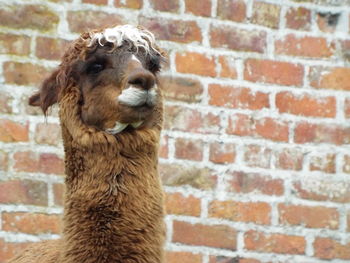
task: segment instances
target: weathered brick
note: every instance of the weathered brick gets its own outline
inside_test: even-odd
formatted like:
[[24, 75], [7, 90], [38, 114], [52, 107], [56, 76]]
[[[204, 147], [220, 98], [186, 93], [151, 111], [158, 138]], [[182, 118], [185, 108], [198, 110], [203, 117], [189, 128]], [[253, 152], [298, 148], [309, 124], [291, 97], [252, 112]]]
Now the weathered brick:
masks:
[[12, 113], [12, 105], [13, 99], [11, 95], [4, 91], [0, 91], [0, 113]]
[[83, 3], [86, 3], [100, 5], [106, 5], [108, 4], [108, 0], [82, 0]]
[[123, 7], [135, 9], [141, 9], [143, 6], [143, 0], [114, 0], [114, 3], [115, 7]]
[[336, 113], [336, 102], [335, 98], [331, 96], [327, 97], [323, 97], [310, 95], [305, 93], [304, 94], [296, 95], [286, 91], [286, 92], [277, 93], [276, 98], [276, 105], [280, 113], [288, 113], [296, 115], [300, 115], [312, 117], [323, 117], [330, 118], [335, 117]]
[[256, 173], [233, 172], [225, 176], [227, 177], [228, 183], [228, 191], [238, 193], [245, 193], [243, 194], [255, 193], [267, 195], [274, 195], [281, 196], [284, 192], [283, 179], [273, 179], [268, 176], [264, 176]]
[[201, 203], [200, 199], [196, 198], [195, 197], [191, 195], [187, 197], [184, 196], [180, 193], [166, 193], [165, 203], [166, 209], [167, 214], [183, 215], [194, 216], [200, 216], [201, 210]]
[[180, 5], [179, 4], [179, 0], [169, 0], [165, 1], [161, 0], [150, 0], [150, 4], [153, 9], [161, 11], [172, 12], [178, 12], [179, 10]]
[[47, 185], [42, 182], [33, 181], [24, 179], [24, 180], [0, 181], [0, 203], [11, 204], [26, 204], [33, 205], [46, 206], [48, 202], [47, 191]]
[[294, 170], [298, 171], [302, 170], [304, 157], [304, 154], [300, 149], [296, 148], [284, 148], [286, 149], [277, 150], [275, 153], [275, 164], [276, 168], [280, 169], [289, 170]]
[[271, 212], [271, 208], [269, 204], [262, 202], [245, 202], [223, 201], [214, 201], [209, 204], [208, 216], [211, 217], [227, 219], [233, 221], [246, 222], [250, 222], [258, 224], [263, 224], [265, 225], [270, 223]]
[[183, 166], [172, 164], [159, 164], [159, 172], [164, 185], [171, 186], [180, 186], [189, 185], [193, 187], [198, 189], [209, 190], [215, 188], [217, 183], [217, 179], [213, 172], [207, 168], [200, 168], [192, 166]]
[[330, 57], [334, 54], [335, 50], [335, 43], [328, 43], [326, 39], [321, 37], [313, 37], [309, 36], [298, 38], [293, 34], [288, 34], [282, 39], [275, 41], [275, 50], [276, 54], [282, 54], [286, 55], [306, 57], [317, 58], [325, 58]]
[[328, 173], [335, 173], [336, 166], [335, 161], [336, 155], [334, 154], [329, 153], [327, 154], [322, 153], [320, 154], [311, 156], [310, 159], [310, 171], [322, 171]]
[[225, 143], [215, 142], [210, 144], [209, 153], [209, 159], [210, 161], [215, 163], [222, 164], [233, 163], [235, 160], [236, 154], [235, 145], [230, 143]]
[[298, 236], [292, 236], [281, 234], [267, 234], [260, 232], [255, 231], [251, 230], [246, 232], [244, 236], [245, 249], [261, 252], [284, 254], [304, 254], [306, 246], [306, 241], [304, 237]]
[[270, 167], [271, 157], [271, 149], [258, 145], [246, 145], [244, 151], [244, 161], [248, 166], [253, 167], [268, 168]]
[[350, 182], [338, 180], [340, 181], [329, 180], [309, 179], [305, 179], [301, 181], [297, 181], [293, 183], [293, 193], [298, 197], [303, 199], [319, 201], [329, 201], [341, 203], [346, 203], [350, 202]]
[[319, 30], [326, 33], [333, 33], [337, 30], [336, 29], [341, 13], [320, 12], [319, 12], [318, 11], [316, 19], [317, 25]]
[[187, 13], [191, 13], [198, 16], [203, 16], [207, 17], [211, 16], [211, 1], [209, 0], [196, 1], [190, 0], [185, 0], [185, 10]]
[[2, 239], [0, 239], [0, 262], [9, 262], [7, 261], [13, 258], [13, 257], [24, 250], [30, 243], [8, 243], [6, 242]]
[[199, 254], [194, 254], [190, 252], [182, 252], [166, 251], [166, 257], [165, 255], [166, 261], [168, 263], [179, 263], [177, 262], [186, 263], [201, 263], [202, 261], [202, 256]]
[[202, 100], [203, 88], [201, 83], [197, 80], [191, 78], [175, 77], [163, 77], [159, 77], [162, 84], [163, 93], [164, 97], [168, 100], [183, 101], [188, 103], [199, 102]]
[[316, 144], [323, 143], [329, 143], [338, 145], [350, 143], [350, 128], [344, 127], [337, 125], [333, 125], [317, 124], [306, 122], [300, 122], [295, 126], [294, 141], [297, 143], [318, 143]]
[[50, 174], [64, 174], [64, 160], [55, 154], [49, 153], [43, 153], [39, 155], [30, 151], [25, 152], [16, 152], [14, 155], [14, 170], [22, 172], [38, 172]]
[[344, 112], [346, 118], [350, 118], [350, 98], [346, 98], [348, 99], [345, 99]]
[[64, 52], [68, 46], [70, 42], [66, 40], [43, 37], [38, 37], [36, 40], [36, 49], [35, 53], [38, 58], [52, 60], [58, 60], [62, 57]]
[[196, 133], [211, 134], [218, 134], [220, 130], [221, 126], [220, 121], [220, 117], [212, 113], [202, 113], [196, 110], [189, 109], [184, 107], [176, 106], [170, 106], [165, 108], [165, 119], [164, 128], [168, 130], [176, 130]]
[[57, 145], [61, 144], [62, 143], [61, 134], [61, 129], [59, 124], [51, 123], [40, 123], [36, 125], [35, 134], [34, 138], [36, 143], [40, 144]]
[[292, 7], [287, 10], [286, 17], [286, 27], [289, 28], [299, 30], [310, 30], [311, 26], [311, 12], [309, 9], [302, 7]]
[[70, 31], [78, 33], [109, 26], [124, 24], [125, 18], [120, 15], [111, 14], [100, 11], [93, 11], [87, 10], [85, 11], [69, 11], [67, 15], [67, 19]]
[[235, 79], [237, 78], [237, 73], [234, 57], [226, 56], [219, 56], [218, 61], [218, 62], [220, 66], [220, 72], [218, 75], [221, 77]]
[[4, 231], [17, 232], [36, 235], [41, 234], [59, 234], [61, 229], [60, 220], [60, 215], [52, 215], [33, 213], [14, 212], [10, 213], [2, 212], [2, 228]]
[[49, 73], [49, 70], [39, 65], [36, 65], [29, 63], [9, 62], [5, 62], [3, 66], [5, 80], [7, 83], [21, 85], [36, 85], [38, 86]]
[[17, 29], [24, 29], [22, 28], [44, 31], [51, 31], [56, 29], [59, 19], [58, 15], [44, 5], [2, 5], [0, 12], [0, 18], [1, 16], [0, 25], [6, 27]]
[[272, 4], [261, 2], [255, 1], [253, 5], [253, 12], [251, 20], [252, 23], [272, 28], [278, 28], [279, 26], [280, 14], [280, 6]]
[[187, 52], [183, 53], [177, 53], [175, 58], [176, 68], [177, 72], [186, 73], [196, 74], [198, 75], [214, 77], [216, 76], [216, 72], [215, 67], [216, 67], [215, 60], [212, 56], [207, 56], [207, 55], [194, 52]]
[[8, 169], [8, 155], [7, 153], [0, 150], [0, 171], [7, 171]]
[[26, 36], [18, 35], [14, 35], [10, 34], [0, 33], [0, 54], [7, 54], [20, 55], [24, 56], [25, 55], [29, 55], [30, 51], [30, 38]]
[[63, 206], [64, 202], [64, 196], [65, 186], [66, 185], [57, 183], [58, 184], [53, 184], [53, 190], [54, 200], [54, 204], [57, 206]]
[[201, 140], [186, 139], [182, 138], [177, 138], [175, 142], [175, 157], [179, 159], [186, 159], [196, 161], [201, 161], [203, 157], [203, 141]]
[[339, 226], [339, 214], [337, 210], [338, 209], [319, 206], [310, 207], [312, 206], [292, 205], [280, 204], [278, 205], [279, 217], [279, 221], [281, 224], [298, 225], [309, 228], [322, 228], [337, 229]]
[[350, 155], [344, 155], [343, 164], [343, 172], [348, 173], [350, 174]]
[[0, 141], [5, 142], [25, 142], [29, 140], [29, 124], [27, 123], [24, 124], [5, 119], [0, 119]]
[[346, 40], [339, 40], [340, 44], [339, 47], [339, 51], [338, 55], [342, 58], [347, 62], [349, 62], [350, 60], [350, 40], [344, 39]]
[[329, 238], [325, 238], [317, 237], [314, 242], [314, 244], [315, 256], [319, 258], [326, 259], [337, 259], [335, 258], [347, 260], [345, 259], [350, 259], [350, 243], [344, 244], [338, 241]]
[[288, 142], [289, 131], [288, 124], [289, 123], [278, 120], [273, 119], [268, 117], [264, 118], [255, 118], [251, 116], [243, 114], [236, 114], [232, 116], [231, 115], [228, 121], [229, 123], [228, 127], [226, 131], [228, 134], [232, 134], [242, 136], [250, 136], [269, 139], [275, 141], [281, 141]]
[[341, 90], [350, 91], [350, 68], [342, 67], [329, 68], [319, 67], [312, 67], [309, 74], [310, 85], [317, 89], [324, 89]]
[[251, 52], [264, 53], [266, 46], [266, 32], [261, 31], [240, 29], [235, 27], [223, 25], [217, 26], [212, 25], [210, 29], [210, 43], [212, 47], [219, 48], [226, 48], [239, 51]]
[[209, 259], [209, 263], [261, 263], [261, 261], [255, 259], [249, 258], [243, 258], [239, 256], [233, 257], [234, 258], [222, 256], [210, 256]]
[[195, 21], [188, 21], [160, 18], [152, 17], [154, 18], [139, 17], [139, 23], [149, 30], [154, 33], [157, 39], [178, 42], [182, 43], [201, 42], [202, 38], [201, 31], [198, 25]]
[[221, 19], [227, 20], [231, 20], [237, 22], [243, 22], [246, 18], [246, 5], [244, 1], [240, 0], [219, 0], [217, 4], [217, 17]]
[[303, 83], [304, 69], [302, 65], [284, 62], [268, 60], [250, 59], [245, 60], [244, 79], [249, 81], [276, 84], [290, 86], [290, 85], [297, 86], [301, 86]]
[[169, 137], [167, 135], [163, 135], [162, 137], [161, 135], [159, 150], [159, 157], [164, 158], [168, 158], [169, 148]]
[[221, 225], [210, 225], [196, 224], [192, 224], [185, 222], [177, 221], [173, 221], [173, 234], [172, 241], [190, 245], [206, 246], [210, 247], [234, 250], [236, 249], [236, 239], [237, 231], [227, 226]]
[[269, 103], [269, 93], [264, 93], [259, 91], [255, 92], [248, 88], [244, 88], [229, 86], [224, 86], [217, 84], [210, 84], [208, 92], [209, 94], [209, 104], [211, 105], [232, 108], [238, 108], [256, 110], [265, 108], [269, 108], [270, 104]]

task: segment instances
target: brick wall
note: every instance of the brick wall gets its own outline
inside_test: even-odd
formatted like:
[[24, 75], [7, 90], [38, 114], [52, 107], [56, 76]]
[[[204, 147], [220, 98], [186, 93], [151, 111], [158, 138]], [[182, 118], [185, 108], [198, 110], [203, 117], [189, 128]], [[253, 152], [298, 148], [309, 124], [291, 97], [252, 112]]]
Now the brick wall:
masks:
[[58, 65], [62, 51], [69, 41], [76, 38], [79, 32], [102, 25], [116, 23], [141, 24], [153, 31], [169, 54], [170, 62], [162, 75], [167, 102], [165, 108], [166, 118], [160, 154], [160, 170], [166, 193], [167, 218], [167, 263], [176, 263], [347, 262], [350, 258], [350, 73], [349, 0], [114, 0], [0, 0], [0, 259], [1, 263], [31, 242], [59, 237], [63, 189], [63, 154], [56, 107], [46, 121], [38, 110], [27, 106], [26, 100], [39, 85], [45, 75]]

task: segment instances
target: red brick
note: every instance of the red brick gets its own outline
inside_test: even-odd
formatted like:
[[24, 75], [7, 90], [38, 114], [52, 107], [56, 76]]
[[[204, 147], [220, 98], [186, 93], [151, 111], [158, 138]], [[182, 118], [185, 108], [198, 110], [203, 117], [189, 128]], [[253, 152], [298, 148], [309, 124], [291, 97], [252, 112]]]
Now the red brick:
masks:
[[345, 100], [344, 113], [346, 118], [350, 118], [350, 98], [348, 98]]
[[168, 130], [174, 130], [206, 134], [219, 134], [221, 126], [220, 121], [220, 116], [215, 115], [212, 113], [202, 113], [196, 110], [189, 109], [184, 107], [176, 106], [165, 107], [165, 119], [164, 128]]
[[210, 256], [209, 259], [209, 263], [261, 263], [261, 261], [255, 259], [249, 258], [243, 258], [239, 256], [234, 257], [234, 258], [222, 256]]
[[188, 252], [182, 252], [166, 251], [166, 263], [179, 263], [177, 262], [186, 263], [201, 263], [202, 261], [202, 256], [199, 254], [195, 254]]
[[0, 239], [0, 261], [1, 263], [8, 262], [8, 260], [12, 259], [13, 257], [24, 250], [30, 243], [7, 243], [2, 239]]
[[245, 62], [244, 79], [249, 81], [258, 82], [268, 83], [281, 85], [292, 86], [301, 86], [303, 83], [304, 70], [303, 66], [286, 62], [282, 62], [269, 60], [247, 59]]
[[26, 204], [33, 205], [46, 206], [48, 202], [47, 191], [47, 186], [45, 183], [28, 180], [21, 180], [23, 181], [16, 180], [11, 181], [0, 181], [0, 203], [19, 204]]
[[186, 159], [196, 161], [201, 161], [203, 157], [203, 141], [199, 140], [188, 139], [178, 138], [175, 142], [175, 157], [179, 159]]
[[269, 103], [269, 94], [261, 92], [255, 92], [248, 88], [244, 88], [229, 86], [223, 86], [216, 84], [210, 84], [208, 94], [209, 92], [209, 104], [211, 105], [232, 108], [238, 108], [256, 110], [265, 108], [269, 108], [270, 104]]
[[167, 214], [183, 215], [194, 216], [200, 216], [201, 210], [201, 203], [200, 199], [196, 198], [195, 197], [191, 195], [187, 197], [184, 196], [180, 193], [166, 193], [165, 203]]
[[5, 62], [3, 66], [5, 80], [7, 83], [21, 85], [39, 85], [48, 74], [49, 74], [49, 70], [41, 66], [29, 63], [9, 62]]
[[266, 32], [260, 31], [240, 29], [232, 26], [221, 25], [219, 26], [211, 26], [210, 31], [210, 43], [212, 47], [219, 48], [225, 48], [239, 51], [250, 52], [264, 53], [266, 46]]
[[286, 17], [286, 27], [291, 29], [302, 30], [310, 30], [311, 26], [311, 12], [309, 9], [302, 7], [292, 7], [287, 10]]
[[315, 256], [319, 258], [326, 259], [350, 259], [350, 243], [344, 244], [341, 243], [335, 240], [333, 240], [329, 238], [325, 238], [317, 237], [314, 243]]
[[343, 172], [348, 173], [350, 174], [350, 155], [344, 155], [343, 164]]
[[35, 137], [34, 138], [36, 143], [40, 144], [57, 145], [61, 144], [62, 142], [61, 133], [61, 129], [59, 124], [51, 123], [40, 123], [36, 125], [35, 133]]
[[29, 140], [29, 125], [28, 123], [24, 124], [19, 123], [9, 120], [4, 119], [0, 119], [0, 141], [5, 142], [24, 142]]
[[209, 155], [209, 157], [210, 161], [215, 163], [222, 164], [232, 163], [235, 161], [236, 153], [235, 146], [234, 144], [226, 143], [222, 143], [216, 142], [210, 144]]
[[83, 3], [86, 3], [100, 5], [106, 5], [108, 4], [108, 0], [82, 0]]
[[328, 97], [319, 97], [314, 96], [304, 93], [305, 94], [295, 95], [287, 91], [285, 92], [281, 92], [276, 95], [276, 105], [280, 113], [288, 113], [296, 115], [300, 115], [312, 117], [323, 117], [330, 118], [335, 117], [336, 113], [336, 102], [335, 98], [330, 96]]
[[85, 10], [83, 11], [69, 11], [67, 15], [67, 19], [70, 31], [80, 33], [103, 27], [108, 27], [123, 24], [127, 20], [120, 15], [111, 14], [100, 11], [95, 11]]
[[350, 91], [350, 68], [342, 67], [329, 68], [319, 67], [312, 67], [310, 71], [309, 77], [311, 86], [318, 89], [322, 89], [341, 90]]
[[319, 201], [329, 201], [341, 203], [350, 203], [350, 183], [346, 181], [340, 181], [313, 179], [306, 179], [301, 181], [297, 181], [293, 183], [293, 193], [298, 197], [303, 199]]
[[279, 26], [280, 14], [280, 6], [272, 4], [261, 2], [257, 2], [256, 0], [253, 5], [253, 12], [252, 17], [251, 19], [252, 23], [272, 28], [278, 28]]
[[161, 40], [165, 40], [183, 43], [200, 42], [202, 41], [202, 37], [201, 30], [198, 25], [195, 21], [188, 21], [159, 18], [154, 17], [152, 18], [140, 17], [139, 24], [142, 24], [146, 28], [155, 34], [156, 38]]
[[225, 56], [219, 56], [218, 61], [221, 69], [219, 75], [221, 77], [235, 79], [237, 78], [237, 72], [234, 59], [233, 57]]
[[194, 188], [198, 189], [207, 190], [211, 190], [215, 188], [217, 184], [217, 178], [212, 171], [207, 168], [200, 168], [192, 166], [183, 166], [172, 164], [159, 164], [159, 173], [161, 178], [164, 185], [169, 186], [183, 186], [188, 185]]
[[229, 123], [228, 127], [226, 131], [228, 134], [232, 134], [242, 136], [247, 136], [260, 137], [268, 139], [275, 141], [281, 141], [288, 142], [289, 132], [288, 123], [270, 118], [268, 117], [264, 118], [256, 119], [252, 116], [247, 115], [243, 114], [236, 114], [229, 117]]
[[191, 13], [198, 16], [203, 16], [207, 17], [211, 16], [211, 1], [209, 0], [196, 1], [190, 0], [185, 0], [185, 9], [187, 13]]
[[214, 58], [212, 56], [208, 56], [203, 54], [192, 52], [187, 52], [183, 53], [177, 53], [175, 58], [176, 68], [177, 72], [186, 73], [196, 74], [198, 75], [214, 77], [216, 76], [216, 72], [215, 68], [216, 66]]
[[38, 58], [52, 60], [58, 60], [62, 57], [64, 52], [68, 46], [69, 45], [69, 41], [61, 39], [57, 39], [44, 37], [38, 37], [36, 41], [36, 55]]
[[329, 143], [338, 145], [350, 143], [350, 128], [343, 127], [338, 125], [334, 125], [316, 124], [305, 122], [301, 122], [296, 124], [295, 131], [294, 141], [297, 143]]
[[61, 229], [60, 222], [60, 216], [56, 215], [39, 214], [33, 213], [35, 214], [19, 212], [8, 213], [4, 212], [2, 215], [2, 228], [4, 231], [17, 232], [36, 235], [41, 234], [59, 234]]
[[7, 153], [0, 150], [0, 171], [7, 171], [8, 169], [8, 155]]
[[179, 101], [183, 101], [188, 103], [199, 102], [202, 100], [203, 88], [201, 83], [197, 80], [191, 78], [175, 77], [159, 77], [162, 84], [162, 89], [165, 99], [170, 100]]
[[310, 157], [310, 171], [320, 171], [328, 173], [335, 173], [336, 166], [335, 161], [336, 161], [335, 158], [336, 158], [335, 154], [325, 154], [321, 153], [320, 155]]
[[240, 0], [218, 0], [217, 7], [217, 17], [226, 20], [231, 20], [237, 22], [243, 22], [246, 18], [246, 5], [244, 1]]
[[275, 152], [275, 158], [276, 162], [275, 164], [276, 168], [280, 169], [289, 170], [293, 170], [298, 171], [302, 170], [303, 164], [304, 156], [303, 152], [298, 149], [296, 149], [286, 148]]
[[285, 225], [289, 224], [290, 225], [298, 225], [309, 228], [322, 228], [337, 229], [339, 226], [339, 214], [337, 210], [338, 209], [319, 206], [311, 207], [310, 206], [294, 205], [279, 204], [278, 208], [279, 214], [279, 222]]
[[317, 17], [316, 20], [319, 30], [326, 33], [334, 33], [336, 30], [340, 14], [341, 13], [333, 13], [335, 14], [329, 13], [319, 13], [321, 12], [317, 13]]
[[283, 39], [275, 41], [275, 50], [276, 54], [282, 54], [286, 55], [306, 57], [317, 58], [325, 58], [330, 57], [334, 54], [335, 50], [335, 43], [328, 43], [326, 39], [321, 37], [314, 37], [306, 36], [308, 37], [297, 38], [294, 34], [290, 34], [285, 36]]
[[270, 167], [271, 155], [271, 149], [258, 145], [246, 145], [244, 151], [244, 161], [248, 166], [253, 167], [268, 168]]
[[12, 107], [13, 98], [12, 98], [10, 94], [9, 94], [4, 91], [0, 91], [0, 113], [11, 113], [13, 112]]
[[54, 203], [57, 206], [63, 206], [64, 202], [64, 195], [65, 185], [63, 184], [53, 184]]
[[20, 5], [3, 5], [0, 11], [0, 18], [1, 16], [0, 25], [3, 27], [8, 27], [16, 29], [30, 29], [44, 31], [52, 31], [56, 28], [59, 21], [58, 15], [44, 5]]
[[245, 193], [243, 194], [255, 193], [267, 195], [274, 195], [281, 196], [284, 192], [283, 180], [279, 179], [273, 179], [269, 177], [254, 173], [236, 172], [227, 175], [228, 185], [228, 191], [236, 193]]
[[179, 0], [169, 0], [165, 1], [161, 0], [150, 0], [150, 4], [153, 9], [161, 11], [172, 12], [178, 12], [179, 10]]
[[349, 62], [350, 60], [350, 40], [344, 39], [346, 40], [339, 40], [340, 44], [339, 49], [339, 56], [345, 60], [347, 62]]
[[172, 241], [190, 245], [204, 246], [224, 249], [235, 250], [236, 248], [236, 238], [237, 232], [233, 229], [227, 226], [221, 225], [214, 225], [192, 224], [185, 222], [177, 221], [173, 221], [173, 234]]
[[64, 174], [64, 160], [60, 157], [55, 154], [47, 153], [42, 153], [44, 154], [40, 154], [39, 161], [39, 171], [43, 173], [50, 174]]
[[26, 36], [20, 35], [14, 35], [10, 34], [0, 33], [0, 54], [23, 55], [21, 56], [29, 55], [30, 51], [30, 38]]
[[258, 252], [262, 252], [284, 254], [300, 254], [300, 255], [305, 253], [306, 242], [304, 237], [296, 236], [292, 236], [281, 234], [267, 234], [260, 232], [255, 231], [251, 230], [246, 232], [244, 236], [245, 249], [252, 250]]
[[270, 224], [270, 220], [271, 208], [269, 204], [261, 202], [245, 202], [223, 201], [214, 201], [209, 204], [209, 208], [208, 216], [210, 217], [226, 219], [233, 221], [246, 222], [250, 222], [258, 224]]
[[123, 7], [135, 9], [141, 9], [143, 6], [143, 0], [115, 0], [114, 3], [115, 7]]

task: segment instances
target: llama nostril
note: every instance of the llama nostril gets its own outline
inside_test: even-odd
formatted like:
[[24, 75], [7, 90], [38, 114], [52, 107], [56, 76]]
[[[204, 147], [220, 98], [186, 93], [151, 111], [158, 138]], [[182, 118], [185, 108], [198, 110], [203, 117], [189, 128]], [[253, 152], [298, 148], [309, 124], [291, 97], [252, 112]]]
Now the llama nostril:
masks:
[[128, 83], [134, 86], [140, 87], [147, 90], [152, 88], [155, 84], [155, 79], [153, 75], [149, 72], [145, 71], [138, 71], [140, 72], [135, 72], [135, 73], [129, 76], [129, 78]]

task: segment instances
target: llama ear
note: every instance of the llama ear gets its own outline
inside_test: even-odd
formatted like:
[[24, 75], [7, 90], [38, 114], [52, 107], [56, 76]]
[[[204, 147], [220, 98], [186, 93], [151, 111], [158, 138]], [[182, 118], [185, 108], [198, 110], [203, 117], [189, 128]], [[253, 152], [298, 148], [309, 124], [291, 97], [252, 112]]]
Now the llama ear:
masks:
[[39, 92], [36, 93], [29, 98], [29, 105], [34, 106], [40, 106], [43, 111], [45, 115], [46, 115], [48, 108], [54, 104], [58, 102], [59, 85], [57, 81], [57, 77], [59, 72], [58, 68], [46, 79], [44, 81]]

